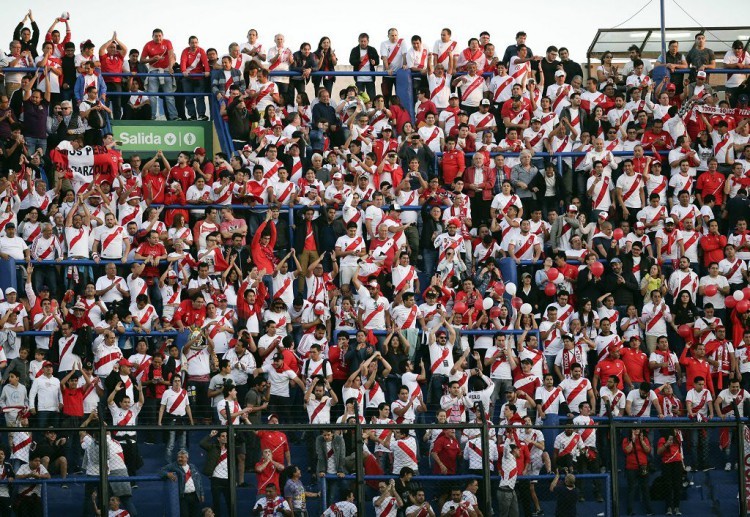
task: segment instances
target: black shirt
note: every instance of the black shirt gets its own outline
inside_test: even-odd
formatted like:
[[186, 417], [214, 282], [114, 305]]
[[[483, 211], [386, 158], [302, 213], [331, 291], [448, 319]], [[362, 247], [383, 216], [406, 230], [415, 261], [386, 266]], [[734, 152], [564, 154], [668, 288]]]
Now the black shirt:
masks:
[[[545, 89], [545, 93], [548, 86], [554, 83], [554, 75], [561, 63], [560, 61], [556, 60], [549, 62], [545, 56], [539, 63], [539, 75], [543, 75], [544, 79]], [[540, 79], [542, 77], [537, 77]]]
[[573, 78], [577, 75], [583, 77], [583, 71], [581, 67], [578, 63], [571, 60], [563, 61], [562, 62], [563, 69], [566, 74], [565, 83], [570, 84]]

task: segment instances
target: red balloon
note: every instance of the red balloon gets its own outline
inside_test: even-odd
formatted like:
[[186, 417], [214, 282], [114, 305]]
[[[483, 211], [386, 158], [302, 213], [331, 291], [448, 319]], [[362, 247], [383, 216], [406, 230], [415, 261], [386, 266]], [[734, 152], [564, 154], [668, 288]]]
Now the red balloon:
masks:
[[463, 314], [467, 312], [468, 308], [466, 303], [462, 302], [458, 302], [454, 304], [453, 311], [455, 313]]
[[511, 301], [511, 304], [514, 308], [518, 310], [523, 305], [523, 301], [521, 298], [517, 297], [513, 297]]
[[483, 298], [479, 297], [476, 301], [474, 307], [477, 311], [482, 311], [484, 310], [483, 305]]
[[604, 272], [604, 267], [602, 263], [597, 261], [593, 263], [590, 267], [591, 271], [594, 276], [598, 278], [602, 276]]
[[713, 296], [717, 294], [718, 292], [718, 288], [715, 284], [711, 284], [704, 287], [704, 292], [706, 296]]
[[493, 284], [493, 289], [495, 293], [501, 296], [505, 293], [505, 286], [503, 282], [498, 281]]
[[742, 290], [744, 297], [745, 300], [750, 300], [750, 287], [746, 287], [743, 289]]
[[736, 299], [732, 296], [729, 296], [725, 298], [725, 306], [729, 309], [734, 309], [737, 304], [738, 303]]
[[737, 303], [736, 308], [737, 311], [744, 314], [750, 310], [750, 301], [746, 300], [742, 300]]
[[547, 272], [547, 276], [550, 281], [555, 281], [558, 277], [560, 274], [559, 270], [557, 268], [551, 267]]
[[544, 291], [546, 295], [551, 297], [555, 295], [557, 291], [557, 290], [556, 286], [552, 283], [550, 282], [545, 286]]
[[678, 326], [678, 334], [682, 337], [686, 339], [690, 337], [692, 334], [692, 330], [690, 326], [686, 324], [685, 324]]
[[489, 316], [492, 318], [499, 318], [501, 313], [501, 309], [500, 306], [495, 306], [490, 309]]
[[621, 228], [617, 228], [613, 230], [613, 235], [614, 239], [618, 240], [618, 241], [623, 238], [624, 234], [623, 230]]

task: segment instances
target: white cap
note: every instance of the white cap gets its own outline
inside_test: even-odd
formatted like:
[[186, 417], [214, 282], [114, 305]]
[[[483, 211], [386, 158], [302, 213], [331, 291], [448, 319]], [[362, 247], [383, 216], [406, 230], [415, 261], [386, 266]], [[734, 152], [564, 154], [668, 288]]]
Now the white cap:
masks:
[[576, 205], [571, 204], [568, 208], [568, 211], [572, 211], [576, 212], [578, 211], [578, 207], [577, 209]]
[[702, 71], [698, 71], [696, 75], [698, 77], [705, 78], [707, 75], [705, 71], [701, 70]]
[[483, 99], [480, 104], [483, 105], [490, 105], [490, 103], [489, 99]]
[[665, 219], [665, 224], [674, 224], [675, 222], [673, 218], [669, 217]]
[[5, 294], [7, 295], [13, 293], [17, 293], [16, 289], [12, 287], [8, 287], [7, 289], [6, 287]]
[[557, 70], [554, 75], [555, 77], [566, 76], [566, 74], [564, 70]]
[[452, 98], [459, 98], [459, 95], [456, 93], [452, 93], [449, 95], [449, 99]]

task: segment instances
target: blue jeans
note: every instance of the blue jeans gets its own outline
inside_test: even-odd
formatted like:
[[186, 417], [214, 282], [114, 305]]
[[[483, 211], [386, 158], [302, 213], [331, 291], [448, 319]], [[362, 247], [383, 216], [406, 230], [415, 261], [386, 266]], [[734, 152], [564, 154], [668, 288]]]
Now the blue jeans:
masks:
[[178, 451], [186, 448], [186, 431], [170, 431], [169, 434], [165, 454], [166, 463], [170, 463], [175, 460], [175, 456], [173, 456], [173, 453], [176, 443]]
[[[148, 77], [146, 80], [146, 88], [148, 93], [156, 93], [160, 92], [165, 93], [174, 93], [176, 88], [175, 79], [172, 77]], [[162, 97], [167, 114], [167, 116], [170, 120], [174, 120], [178, 118], [174, 97], [170, 95]], [[165, 73], [161, 70], [153, 70], [152, 74], [161, 73]], [[156, 109], [154, 109], [152, 115], [152, 119], [156, 119]]]
[[438, 250], [427, 250], [423, 249], [422, 252], [423, 266], [423, 270], [429, 279], [433, 276], [436, 269], [437, 264], [438, 260]]
[[182, 78], [182, 88], [185, 93], [197, 93], [202, 94], [195, 97], [185, 97], [185, 106], [189, 117], [194, 118], [196, 117], [196, 111], [198, 117], [204, 117], [206, 114], [206, 108], [205, 95], [202, 95], [207, 91], [206, 84], [206, 80], [204, 79]]
[[46, 154], [47, 142], [46, 138], [39, 138], [25, 137], [25, 141], [27, 145], [28, 150], [28, 154], [31, 155], [38, 149], [42, 149], [43, 154]]

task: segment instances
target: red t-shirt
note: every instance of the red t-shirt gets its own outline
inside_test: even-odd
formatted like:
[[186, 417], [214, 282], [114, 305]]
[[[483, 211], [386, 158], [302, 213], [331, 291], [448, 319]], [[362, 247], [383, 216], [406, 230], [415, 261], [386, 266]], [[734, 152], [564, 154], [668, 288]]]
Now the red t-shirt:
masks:
[[145, 44], [140, 57], [151, 58], [161, 56], [159, 60], [149, 65], [154, 68], [160, 68], [164, 69], [169, 68], [170, 59], [169, 58], [170, 54], [173, 50], [173, 48], [170, 40], [163, 39], [161, 43], [155, 43], [154, 41], [150, 41]]
[[348, 379], [349, 373], [349, 369], [344, 360], [345, 353], [342, 350], [338, 345], [329, 346], [328, 356], [333, 374], [333, 380], [344, 380]]
[[[435, 441], [432, 452], [436, 453], [441, 462], [447, 469], [447, 475], [455, 475], [457, 472], [457, 461], [458, 457], [461, 453], [461, 449], [457, 439], [448, 437], [444, 432]], [[436, 474], [441, 474], [442, 470], [436, 461], [433, 465], [433, 472]]]
[[724, 176], [718, 172], [714, 173], [704, 172], [697, 177], [696, 190], [700, 192], [701, 196], [714, 195], [717, 206], [723, 204], [724, 191], [723, 187], [725, 182]]
[[160, 204], [164, 204], [165, 196], [166, 176], [163, 174], [155, 174], [147, 173], [142, 178], [142, 187], [144, 192], [144, 196], [151, 196], [151, 203]]
[[525, 112], [522, 117], [520, 121], [529, 121], [530, 117], [529, 113], [522, 104], [520, 110], [512, 110], [512, 101], [507, 101], [503, 106], [501, 110], [501, 117], [503, 118], [508, 117], [512, 122], [520, 113]]
[[174, 322], [181, 321], [186, 327], [195, 325], [202, 326], [206, 316], [206, 310], [205, 305], [199, 310], [193, 309], [193, 301], [189, 299], [182, 301], [174, 316]]
[[258, 431], [257, 435], [260, 441], [261, 450], [268, 448], [272, 451], [272, 456], [274, 461], [284, 464], [285, 462], [285, 454], [290, 451], [286, 435], [280, 431]]
[[272, 462], [269, 462], [259, 473], [257, 469], [264, 463], [262, 461], [255, 464], [257, 483], [257, 489], [259, 495], [265, 496], [265, 489], [268, 484], [272, 484], [278, 487], [279, 485], [279, 474]]
[[[102, 73], [121, 73], [123, 70], [124, 58], [119, 52], [112, 55], [106, 53], [100, 56], [100, 67]], [[122, 83], [122, 76], [103, 76], [106, 83]]]
[[67, 416], [83, 417], [83, 411], [84, 389], [81, 387], [71, 389], [66, 387], [61, 389], [63, 404], [63, 414]]
[[183, 192], [187, 192], [188, 188], [194, 184], [195, 180], [195, 171], [189, 165], [183, 166], [185, 167], [175, 165], [170, 171], [168, 178], [170, 182], [177, 181], [180, 183]]
[[[149, 256], [156, 257], [167, 255], [166, 249], [160, 242], [155, 245], [152, 245], [147, 241], [141, 244], [135, 252], [139, 255], [145, 257]], [[148, 265], [147, 264], [142, 275], [145, 278], [150, 277], [159, 276], [159, 270], [158, 266]]]
[[305, 229], [306, 235], [304, 245], [304, 250], [317, 251], [317, 245], [315, 242], [314, 235], [312, 227], [312, 222], [307, 220]]
[[603, 383], [612, 375], [617, 375], [619, 379], [618, 388], [622, 390], [624, 386], [623, 379], [623, 374], [625, 371], [625, 365], [623, 361], [619, 359], [615, 359], [608, 358], [599, 362], [596, 367], [595, 373]]
[[635, 384], [640, 383], [645, 381], [650, 382], [650, 370], [648, 361], [648, 357], [644, 352], [630, 348], [623, 348], [621, 351], [621, 356], [626, 368], [626, 370], [631, 380]]
[[[640, 440], [636, 440], [633, 446], [633, 450], [629, 453], [625, 453], [626, 463], [625, 470], [638, 470], [639, 466], [643, 466], [648, 464], [649, 455], [643, 450]], [[626, 446], [630, 445], [631, 441], [630, 437], [625, 437], [622, 442], [622, 447], [624, 452]], [[650, 443], [647, 437], [645, 437], [645, 443], [650, 446]]]

